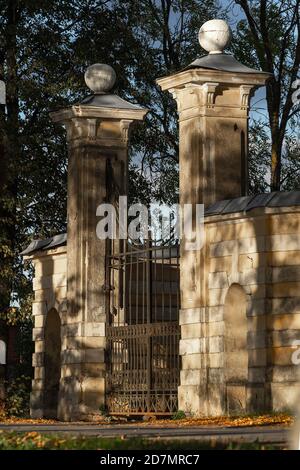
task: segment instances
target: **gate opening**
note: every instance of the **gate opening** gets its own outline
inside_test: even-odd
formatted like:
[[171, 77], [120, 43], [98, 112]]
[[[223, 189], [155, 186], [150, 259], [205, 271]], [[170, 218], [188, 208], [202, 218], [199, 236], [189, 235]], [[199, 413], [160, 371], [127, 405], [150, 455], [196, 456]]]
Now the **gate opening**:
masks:
[[109, 313], [108, 324], [106, 332], [108, 345], [107, 384], [107, 409], [112, 414], [152, 414], [161, 415], [172, 414], [178, 409], [177, 390], [179, 383], [180, 365], [179, 348], [180, 330], [178, 318], [180, 305], [179, 280], [179, 245], [164, 246], [136, 245], [127, 242], [122, 246], [120, 241], [119, 250], [111, 255], [108, 262], [107, 281], [108, 302], [107, 309]]

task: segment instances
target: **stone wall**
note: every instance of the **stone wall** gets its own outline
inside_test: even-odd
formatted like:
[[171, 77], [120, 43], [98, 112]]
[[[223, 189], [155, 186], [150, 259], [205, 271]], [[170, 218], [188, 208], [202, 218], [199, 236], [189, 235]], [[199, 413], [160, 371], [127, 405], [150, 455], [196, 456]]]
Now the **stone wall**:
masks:
[[[277, 208], [264, 208], [249, 212], [207, 217], [205, 221], [206, 242], [202, 250], [204, 254], [199, 276], [203, 279], [200, 304], [199, 308], [183, 308], [180, 313], [181, 334], [180, 353], [182, 357], [181, 385], [179, 389], [179, 407], [187, 411], [209, 415], [217, 415], [233, 411], [238, 407], [240, 411], [281, 410], [293, 408], [300, 385], [297, 365], [293, 364], [292, 357], [296, 350], [293, 341], [300, 339], [300, 207]], [[246, 381], [238, 381], [233, 385], [226, 379], [226, 372], [230, 364], [225, 366], [226, 354], [226, 342], [231, 333], [226, 331], [226, 324], [224, 316], [226, 299], [229, 290], [232, 285], [240, 286], [244, 290], [246, 301], [248, 365], [248, 376]], [[231, 367], [239, 367], [238, 357], [233, 355]], [[241, 304], [237, 303], [236, 316], [243, 315]]]
[[[196, 414], [217, 415], [228, 413], [292, 409], [297, 399], [300, 386], [298, 367], [292, 360], [298, 350], [293, 341], [300, 341], [300, 208], [293, 207], [279, 208], [261, 208], [249, 212], [206, 217], [205, 222], [206, 241], [200, 255], [195, 276], [201, 278], [201, 283], [196, 282], [193, 304], [190, 308], [185, 308], [191, 293], [185, 289], [182, 293], [183, 307], [180, 312], [181, 335], [180, 352], [182, 360], [181, 383], [179, 390], [179, 408]], [[92, 419], [105, 401], [105, 317], [101, 323], [75, 321], [67, 313], [66, 290], [66, 275], [67, 259], [66, 247], [38, 252], [31, 256], [35, 269], [34, 287], [35, 299], [33, 304], [35, 352], [33, 356], [34, 376], [31, 398], [32, 417], [41, 417], [45, 415], [44, 391], [45, 387], [45, 328], [48, 316], [53, 309], [59, 313], [61, 324], [61, 372], [58, 401], [58, 417], [65, 420]], [[197, 297], [199, 306], [195, 307]]]
[[[67, 315], [67, 280], [66, 276], [67, 266], [67, 257], [66, 246], [42, 252], [36, 252], [31, 258], [35, 268], [35, 274], [33, 285], [35, 295], [32, 309], [34, 318], [33, 339], [35, 343], [35, 351], [33, 355], [34, 378], [32, 386], [31, 401], [31, 411], [32, 417], [39, 418], [47, 415], [47, 405], [45, 401], [45, 354], [50, 352], [45, 350], [45, 343], [47, 316], [54, 310], [58, 312], [61, 324], [60, 338], [61, 342], [61, 364], [56, 365], [61, 369], [58, 402], [58, 418], [65, 420], [84, 419], [92, 419], [99, 407], [104, 404], [104, 358], [105, 336], [105, 323], [81, 322], [74, 322], [71, 315]], [[73, 393], [74, 387], [79, 393]]]
[[48, 312], [54, 309], [58, 312], [62, 324], [67, 323], [66, 312], [66, 297], [67, 293], [66, 278], [67, 257], [66, 252], [66, 247], [61, 247], [52, 250], [37, 252], [31, 257], [35, 270], [35, 276], [33, 280], [34, 300], [32, 307], [32, 312], [34, 319], [33, 340], [35, 343], [35, 350], [32, 363], [34, 368], [34, 377], [32, 385], [31, 402], [31, 415], [35, 418], [40, 418], [44, 417], [44, 409], [45, 405], [44, 401], [45, 373], [45, 326]]

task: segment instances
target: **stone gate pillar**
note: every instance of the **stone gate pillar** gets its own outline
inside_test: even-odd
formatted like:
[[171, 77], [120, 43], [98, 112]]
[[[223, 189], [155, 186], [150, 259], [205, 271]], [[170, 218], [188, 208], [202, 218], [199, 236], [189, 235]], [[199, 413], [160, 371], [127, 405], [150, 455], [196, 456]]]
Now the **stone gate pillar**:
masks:
[[[269, 74], [249, 68], [240, 63], [232, 56], [223, 52], [230, 39], [230, 29], [223, 20], [212, 20], [203, 25], [199, 33], [200, 45], [210, 53], [198, 59], [180, 72], [168, 77], [160, 78], [157, 82], [163, 90], [168, 90], [176, 100], [179, 114], [179, 165], [180, 187], [180, 205], [193, 204], [193, 226], [196, 227], [195, 204], [204, 204], [206, 208], [221, 200], [239, 197], [247, 194], [248, 125], [250, 97], [257, 88], [265, 84]], [[179, 407], [187, 411], [206, 412], [203, 406], [203, 397], [210, 395], [207, 386], [207, 376], [208, 364], [206, 360], [211, 345], [207, 337], [207, 323], [209, 315], [207, 294], [209, 251], [208, 246], [192, 251], [187, 250], [184, 236], [182, 237], [180, 255], [181, 310], [180, 314], [181, 332], [180, 352], [182, 357], [181, 385], [179, 389]]]
[[127, 167], [128, 133], [134, 121], [141, 121], [146, 113], [145, 109], [127, 102], [111, 92], [116, 80], [115, 72], [109, 65], [95, 64], [88, 68], [85, 74], [86, 85], [94, 92], [79, 104], [51, 113], [52, 120], [66, 126], [69, 152], [68, 173], [68, 200], [67, 261], [67, 321], [62, 327], [62, 357], [58, 417], [65, 420], [90, 419], [92, 415], [99, 413], [99, 407], [105, 403], [105, 326], [107, 313], [105, 309], [105, 261], [107, 241], [98, 239], [96, 235], [96, 226], [100, 219], [96, 215], [97, 208], [101, 203], [112, 202], [120, 195], [127, 195]]

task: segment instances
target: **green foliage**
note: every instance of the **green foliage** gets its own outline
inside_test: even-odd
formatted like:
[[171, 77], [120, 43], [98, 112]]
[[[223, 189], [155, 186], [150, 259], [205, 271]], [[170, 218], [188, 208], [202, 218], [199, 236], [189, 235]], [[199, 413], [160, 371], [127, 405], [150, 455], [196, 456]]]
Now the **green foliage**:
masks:
[[180, 410], [176, 411], [176, 412], [172, 414], [172, 419], [174, 420], [178, 420], [185, 419], [186, 417], [186, 415], [184, 411], [183, 410]]
[[5, 407], [5, 411], [8, 416], [21, 417], [29, 417], [29, 398], [31, 386], [31, 377], [21, 375], [21, 376], [9, 382], [8, 382], [6, 390]]

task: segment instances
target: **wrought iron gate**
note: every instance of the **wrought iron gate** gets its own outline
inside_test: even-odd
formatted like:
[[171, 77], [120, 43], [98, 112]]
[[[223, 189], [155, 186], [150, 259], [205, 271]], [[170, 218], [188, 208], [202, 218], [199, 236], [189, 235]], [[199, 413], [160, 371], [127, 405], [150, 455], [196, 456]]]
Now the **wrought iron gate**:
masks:
[[119, 247], [118, 253], [114, 253], [110, 256], [107, 275], [108, 285], [107, 310], [110, 316], [106, 332], [108, 357], [107, 366], [107, 407], [110, 413], [121, 414], [169, 414], [177, 410], [177, 389], [179, 382], [180, 361], [179, 356], [179, 344], [180, 330], [178, 321], [179, 307], [179, 246], [157, 247], [148, 247], [126, 243], [125, 249]]

